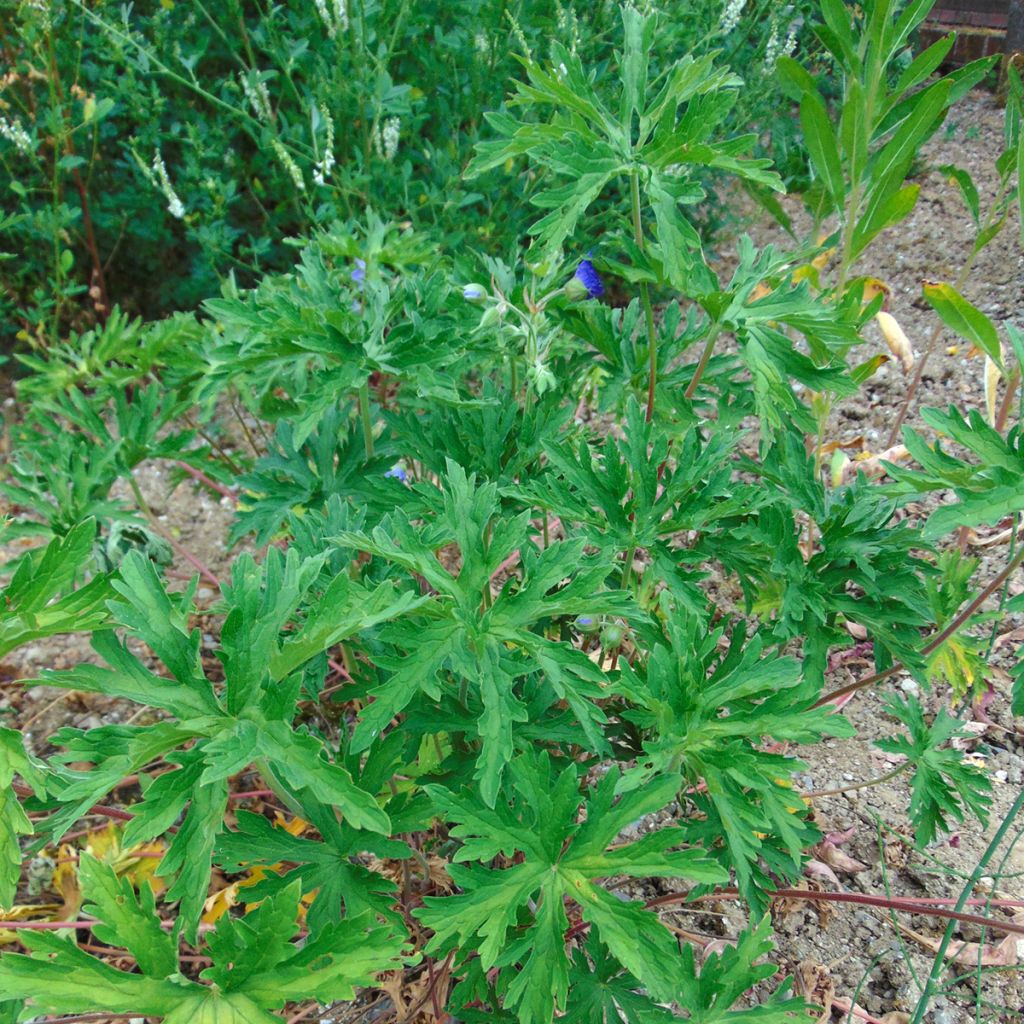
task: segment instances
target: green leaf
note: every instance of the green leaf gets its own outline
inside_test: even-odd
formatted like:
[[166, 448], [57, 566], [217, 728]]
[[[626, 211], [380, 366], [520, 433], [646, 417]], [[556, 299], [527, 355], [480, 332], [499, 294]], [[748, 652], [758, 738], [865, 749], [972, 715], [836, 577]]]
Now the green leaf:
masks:
[[137, 898], [130, 880], [118, 877], [110, 866], [83, 852], [79, 861], [79, 876], [87, 898], [82, 910], [104, 922], [93, 929], [93, 935], [102, 942], [123, 946], [135, 959], [143, 974], [159, 978], [168, 977], [178, 972], [176, 936], [162, 927], [156, 912], [153, 890], [144, 882]]
[[[522, 1024], [551, 1021], [556, 1008], [565, 1007], [569, 965], [563, 937], [567, 922], [563, 905], [566, 898], [579, 905], [585, 918], [593, 922], [600, 937], [641, 983], [662, 994], [671, 990], [675, 943], [656, 916], [638, 903], [621, 901], [595, 884], [599, 878], [621, 874], [655, 874], [711, 882], [723, 879], [726, 873], [694, 850], [672, 850], [681, 840], [681, 830], [671, 827], [608, 851], [606, 843], [630, 815], [651, 810], [676, 793], [676, 781], [661, 777], [647, 794], [627, 794], [616, 805], [615, 790], [620, 777], [613, 767], [585, 798], [580, 796], [578, 771], [572, 764], [555, 777], [547, 753], [520, 755], [510, 766], [511, 787], [493, 809], [469, 793], [457, 795], [437, 786], [426, 787], [433, 802], [453, 825], [450, 834], [466, 843], [454, 859], [479, 862], [468, 868], [453, 865], [450, 873], [463, 892], [450, 897], [426, 897], [424, 908], [413, 913], [435, 932], [427, 948], [429, 953], [457, 946], [478, 951], [486, 970], [497, 965], [509, 981], [505, 1004], [515, 1009]], [[520, 850], [522, 861], [500, 871], [480, 866], [500, 851], [510, 857]], [[580, 806], [586, 800], [585, 824], [579, 824]]]
[[32, 823], [22, 808], [12, 785], [15, 775], [19, 775], [30, 785], [37, 796], [43, 796], [44, 790], [43, 767], [25, 752], [21, 734], [15, 730], [0, 727], [0, 820], [0, 907], [11, 907], [15, 901], [15, 895], [21, 872], [22, 858], [19, 836], [31, 835], [33, 831]]
[[823, 100], [817, 92], [805, 92], [800, 103], [800, 119], [805, 141], [814, 168], [832, 199], [834, 207], [841, 206], [844, 200], [846, 187], [835, 137], [834, 126], [830, 120]]
[[855, 258], [861, 254], [879, 233], [905, 219], [915, 207], [921, 187], [915, 183], [904, 187], [892, 194], [881, 204], [872, 208], [857, 224], [854, 231], [851, 258]]
[[959, 720], [941, 709], [929, 726], [919, 702], [914, 698], [890, 697], [885, 710], [907, 726], [910, 735], [874, 741], [876, 746], [889, 753], [905, 755], [914, 765], [913, 796], [909, 808], [911, 820], [915, 827], [915, 844], [920, 850], [935, 838], [939, 829], [948, 831], [951, 827], [950, 819], [963, 823], [967, 812], [973, 812], [983, 827], [987, 824], [992, 785], [984, 771], [965, 762], [960, 751], [942, 748], [951, 739], [966, 734]]
[[77, 590], [67, 592], [91, 560], [97, 527], [94, 519], [87, 519], [74, 527], [63, 537], [55, 537], [37, 557], [35, 553], [20, 560], [9, 585], [0, 592], [0, 657], [30, 641], [61, 633], [87, 631], [99, 628], [107, 618], [104, 603], [111, 591], [106, 577], [97, 576]]
[[998, 335], [995, 327], [987, 316], [960, 295], [954, 287], [946, 283], [926, 283], [922, 285], [924, 297], [950, 329], [979, 348], [998, 365], [1002, 365]]
[[238, 872], [260, 866], [268, 868], [285, 862], [295, 866], [279, 872], [268, 870], [257, 884], [247, 888], [247, 895], [254, 903], [299, 879], [304, 897], [316, 893], [307, 915], [307, 923], [314, 934], [334, 924], [341, 916], [342, 906], [350, 917], [367, 911], [391, 917], [395, 883], [364, 866], [359, 859], [363, 853], [372, 852], [382, 858], [403, 858], [411, 855], [408, 846], [400, 841], [375, 837], [340, 824], [331, 815], [324, 815], [318, 826], [325, 839], [321, 841], [292, 835], [259, 815], [241, 809], [237, 814], [237, 829], [223, 832], [217, 839], [216, 860], [228, 872]]
[[295, 731], [284, 722], [270, 723], [258, 733], [258, 754], [267, 758], [275, 772], [296, 789], [307, 789], [318, 801], [339, 807], [350, 826], [359, 829], [363, 828], [386, 835], [390, 833], [390, 821], [373, 796], [356, 786], [349, 772], [340, 765], [331, 763], [323, 757], [324, 745], [309, 733]]
[[764, 959], [772, 951], [770, 918], [764, 917], [757, 925], [739, 935], [735, 944], [728, 944], [723, 951], [707, 956], [698, 974], [692, 945], [688, 944], [683, 948], [677, 1001], [687, 1008], [692, 1024], [791, 1024], [808, 1019], [808, 1006], [803, 1000], [790, 997], [788, 981], [755, 1006], [738, 1008], [734, 1005], [745, 993], [777, 973], [777, 967]]
[[199, 973], [204, 985], [178, 974], [173, 935], [163, 935], [159, 919], [151, 911], [151, 896], [139, 905], [106, 865], [85, 861], [85, 898], [104, 918], [100, 929], [114, 942], [126, 937], [143, 973], [119, 971], [57, 935], [41, 933], [25, 936], [24, 943], [32, 955], [0, 954], [0, 988], [6, 997], [28, 999], [34, 1008], [58, 1014], [97, 1010], [118, 1014], [153, 1016], [178, 1024], [279, 1024], [279, 1018], [270, 1012], [292, 1002], [314, 999], [323, 1003], [354, 998], [354, 986], [370, 984], [376, 973], [401, 967], [406, 960], [401, 939], [390, 927], [377, 927], [367, 915], [338, 922], [298, 948], [292, 940], [296, 937], [299, 888], [294, 884], [265, 900], [245, 918], [221, 917], [207, 940], [212, 965]]

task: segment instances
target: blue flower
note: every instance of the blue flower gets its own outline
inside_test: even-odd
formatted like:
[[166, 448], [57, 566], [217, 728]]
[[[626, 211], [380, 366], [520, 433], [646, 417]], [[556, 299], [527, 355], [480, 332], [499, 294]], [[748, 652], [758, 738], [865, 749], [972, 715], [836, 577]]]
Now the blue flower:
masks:
[[590, 298], [598, 298], [604, 294], [605, 289], [598, 273], [589, 259], [582, 259], [579, 264], [574, 275], [574, 279], [582, 284]]
[[361, 285], [365, 281], [366, 273], [366, 262], [358, 257], [355, 261], [356, 266], [351, 272], [350, 277], [352, 281]]
[[383, 475], [387, 478], [394, 478], [398, 480], [402, 483], [406, 483], [408, 479], [408, 476], [405, 470], [400, 466], [395, 466]]

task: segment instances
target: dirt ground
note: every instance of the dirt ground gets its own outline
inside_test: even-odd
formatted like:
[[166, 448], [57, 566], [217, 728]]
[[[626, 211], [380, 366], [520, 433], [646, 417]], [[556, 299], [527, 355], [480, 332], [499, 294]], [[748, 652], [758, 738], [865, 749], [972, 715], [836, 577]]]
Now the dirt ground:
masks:
[[[1021, 616], [1002, 624], [991, 681], [994, 691], [965, 754], [991, 770], [995, 797], [987, 830], [972, 823], [918, 855], [910, 851], [906, 779], [812, 799], [819, 826], [832, 840], [806, 878], [810, 887], [883, 895], [955, 898], [1024, 781], [1024, 722], [1010, 718], [1008, 667], [1016, 655]], [[927, 976], [943, 922], [927, 915], [900, 915], [898, 927], [883, 910], [857, 905], [783, 901], [774, 910], [778, 945], [774, 957], [786, 973], [795, 975], [810, 999], [835, 995], [832, 1020], [847, 1020], [846, 1008], [855, 1003], [851, 1019], [899, 1024], [916, 1005], [919, 983]], [[935, 167], [949, 162], [971, 170], [985, 206], [996, 190], [992, 162], [1001, 148], [1001, 113], [988, 93], [977, 92], [964, 99], [926, 150], [918, 178], [922, 190], [916, 209], [902, 225], [879, 238], [856, 269], [886, 282], [892, 291], [889, 306], [920, 354], [937, 320], [920, 295], [922, 280], [954, 281], [974, 235], [957, 189]], [[125, 708], [103, 698], [14, 683], [45, 668], [61, 669], [94, 658], [86, 637], [67, 636], [28, 645], [12, 653], [0, 668], [0, 714], [5, 724], [18, 724], [41, 754], [47, 737], [62, 726], [89, 727], [123, 719]], [[964, 979], [933, 1001], [928, 1020], [934, 1024], [968, 1024], [981, 997], [981, 1020], [1024, 1021], [1024, 943], [963, 924], [952, 947]], [[894, 731], [882, 709], [882, 691], [865, 690], [845, 708], [859, 735], [797, 752], [808, 765], [799, 781], [805, 794], [836, 790], [880, 777], [894, 767], [870, 743]], [[224, 543], [232, 518], [231, 504], [187, 481], [174, 487], [166, 473], [152, 467], [139, 477], [166, 530], [222, 577], [231, 559]], [[1010, 318], [1024, 327], [1024, 255], [1013, 223], [980, 256], [963, 293], [997, 322]], [[881, 451], [909, 380], [896, 363], [887, 363], [834, 417], [834, 438]], [[983, 360], [967, 356], [967, 346], [943, 332], [920, 388], [920, 404], [984, 409]], [[1024, 845], [1015, 831], [974, 896], [1024, 899]], [[713, 939], [736, 934], [746, 923], [741, 906], [726, 901], [669, 917], [675, 926]], [[992, 578], [1006, 561], [1006, 542], [968, 549], [982, 560], [981, 579]], [[745, 227], [758, 244], [787, 242], [782, 230], [759, 219]], [[837, 687], [873, 671], [867, 660], [849, 661], [833, 678]], [[1002, 966], [985, 967], [978, 987], [978, 947], [961, 947], [978, 941]], [[948, 693], [924, 694], [925, 707], [948, 707]], [[864, 358], [884, 348], [880, 335], [863, 348]], [[1008, 918], [1015, 911], [981, 907], [973, 911]], [[913, 682], [898, 676], [885, 687], [915, 689]], [[786, 205], [798, 223], [804, 222], [797, 200]], [[1024, 590], [1024, 573], [1011, 582], [1011, 594]], [[213, 603], [213, 590], [200, 588], [200, 603]], [[339, 1007], [329, 1015], [340, 1022], [347, 1014]], [[963, 707], [965, 722], [978, 716]]]
[[[1022, 640], [1020, 615], [1002, 624], [991, 677], [994, 694], [985, 721], [972, 722], [977, 732], [968, 755], [990, 768], [994, 789], [990, 824], [984, 831], [971, 822], [954, 835], [941, 838], [921, 856], [907, 851], [909, 789], [904, 779], [814, 800], [820, 828], [842, 840], [837, 849], [864, 867], [859, 871], [834, 870], [844, 888], [851, 892], [956, 898], [1024, 781], [1024, 721], [1011, 719], [1009, 704], [1010, 680], [1007, 670]], [[882, 280], [891, 288], [889, 307], [921, 357], [938, 319], [922, 297], [923, 280], [954, 282], [974, 240], [974, 229], [958, 191], [937, 168], [950, 163], [968, 170], [976, 182], [984, 211], [997, 192], [998, 179], [992, 164], [1002, 148], [1002, 112], [988, 92], [976, 91], [962, 101], [924, 151], [917, 180], [922, 189], [915, 209], [904, 223], [877, 238], [855, 270]], [[825, 969], [837, 995], [851, 999], [873, 1016], [913, 1010], [944, 923], [926, 916], [900, 917], [900, 932], [883, 911], [844, 905], [821, 916], [809, 903], [777, 916], [779, 962], [795, 973]], [[805, 792], [828, 791], [879, 777], [894, 767], [870, 742], [892, 733], [894, 722], [883, 713], [882, 694], [916, 685], [899, 676], [878, 690], [861, 691], [844, 710], [859, 732], [855, 739], [830, 741], [798, 752], [807, 764]], [[961, 293], [997, 323], [1007, 320], [1024, 327], [1024, 255], [1017, 222], [1012, 221], [978, 259]], [[883, 451], [909, 379], [897, 362], [889, 362], [870, 380], [862, 392], [836, 410], [833, 439], [848, 442], [861, 438], [867, 451]], [[968, 346], [943, 330], [927, 364], [915, 406], [985, 410], [982, 357], [968, 357]], [[1010, 966], [984, 972], [982, 1020], [1024, 1021], [1024, 970]], [[928, 1019], [936, 1024], [964, 1024], [975, 1019], [978, 949], [960, 949], [956, 973], [970, 976], [934, 1002]], [[1016, 843], [1024, 826], [1021, 821], [975, 895], [1024, 899], [1024, 843]], [[1009, 541], [989, 546], [968, 546], [967, 553], [980, 559], [979, 580], [992, 579], [1006, 562]], [[779, 227], [761, 221], [748, 229], [758, 244], [785, 244], [786, 236]], [[836, 687], [872, 672], [872, 665], [849, 662], [836, 677]], [[1024, 964], [1024, 941], [1003, 943], [1009, 965]], [[926, 708], [948, 707], [948, 692], [921, 696]], [[879, 331], [874, 332], [876, 344], [864, 346], [862, 359], [886, 350]], [[968, 924], [955, 937], [977, 943], [981, 930]], [[799, 223], [809, 223], [796, 202], [786, 200], [787, 211]], [[1024, 591], [1024, 572], [1011, 579], [1010, 594]], [[1006, 530], [1010, 523], [981, 532], [981, 541]], [[989, 934], [983, 941], [996, 947], [1006, 936]], [[819, 876], [809, 881], [835, 888], [835, 880]], [[929, 433], [913, 414], [907, 423]], [[959, 709], [965, 721], [975, 719], [970, 708]]]

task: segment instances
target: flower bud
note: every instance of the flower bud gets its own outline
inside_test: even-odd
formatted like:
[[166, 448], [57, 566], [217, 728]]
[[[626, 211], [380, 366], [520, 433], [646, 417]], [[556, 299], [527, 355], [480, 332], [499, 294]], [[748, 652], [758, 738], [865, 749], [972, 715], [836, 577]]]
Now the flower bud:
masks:
[[464, 299], [469, 302], [476, 303], [482, 303], [487, 299], [488, 295], [487, 290], [481, 285], [477, 283], [469, 283], [464, 286], [462, 294]]
[[600, 627], [599, 621], [595, 616], [589, 615], [582, 615], [577, 617], [574, 623], [575, 628], [580, 632], [589, 634], [597, 631]]
[[614, 624], [609, 624], [602, 629], [600, 636], [601, 644], [603, 649], [608, 650], [614, 649], [620, 647], [622, 643], [624, 635], [624, 630], [620, 625]]
[[590, 260], [584, 258], [578, 265], [574, 276], [565, 287], [565, 293], [571, 298], [598, 298], [603, 295], [605, 290], [600, 277]]

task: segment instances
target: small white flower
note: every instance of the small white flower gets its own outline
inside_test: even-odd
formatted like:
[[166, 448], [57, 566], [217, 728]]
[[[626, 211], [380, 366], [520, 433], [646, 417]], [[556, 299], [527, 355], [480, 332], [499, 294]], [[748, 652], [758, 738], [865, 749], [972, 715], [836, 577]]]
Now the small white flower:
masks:
[[720, 28], [722, 32], [728, 33], [735, 29], [739, 22], [747, 0], [728, 0], [721, 17], [720, 22]]
[[773, 25], [766, 47], [764, 62], [762, 73], [767, 76], [772, 74], [776, 67], [778, 60], [781, 56], [789, 56], [796, 47], [796, 31], [794, 27], [790, 28], [785, 40], [780, 42], [777, 25]]
[[265, 123], [270, 123], [272, 119], [272, 109], [269, 94], [265, 82], [254, 73], [250, 72], [240, 76], [241, 85], [245, 96], [256, 118]]
[[18, 151], [24, 154], [32, 153], [33, 147], [31, 137], [17, 118], [10, 120], [0, 116], [0, 136], [12, 143]]
[[326, 0], [314, 0], [318, 14], [326, 29], [329, 38], [334, 39], [338, 34], [347, 31], [349, 23], [346, 0], [332, 0], [332, 7], [328, 8]]
[[333, 0], [333, 7], [335, 20], [338, 30], [344, 32], [348, 30], [349, 24], [349, 20], [347, 8], [347, 0]]
[[374, 141], [374, 147], [378, 155], [389, 162], [394, 159], [397, 153], [400, 136], [401, 119], [397, 116], [388, 118], [379, 126]]
[[325, 125], [325, 139], [323, 155], [314, 165], [313, 174], [314, 182], [318, 185], [324, 186], [329, 178], [335, 164], [334, 147], [334, 122], [326, 108], [320, 106], [319, 111]]
[[177, 219], [183, 219], [185, 215], [185, 207], [173, 187], [160, 152], [156, 150], [152, 162], [152, 171], [155, 176], [156, 183], [166, 200], [168, 212]]

